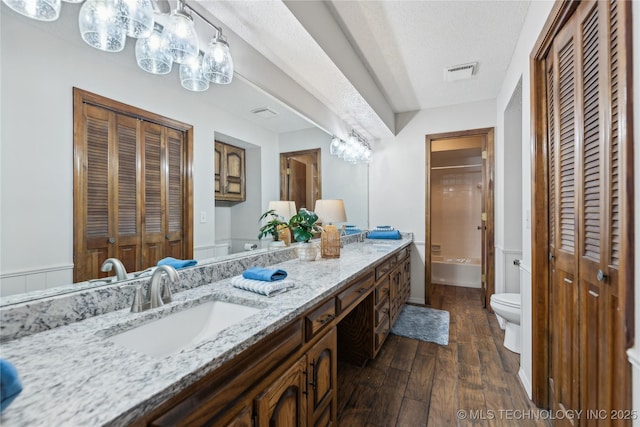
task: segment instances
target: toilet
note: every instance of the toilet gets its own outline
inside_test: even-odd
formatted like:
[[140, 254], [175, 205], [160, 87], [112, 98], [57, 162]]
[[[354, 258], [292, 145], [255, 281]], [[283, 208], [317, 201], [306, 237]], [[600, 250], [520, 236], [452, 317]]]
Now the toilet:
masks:
[[499, 293], [491, 295], [490, 306], [499, 317], [500, 325], [505, 331], [504, 346], [511, 351], [519, 354], [521, 346], [520, 326], [521, 310], [521, 297], [519, 293]]

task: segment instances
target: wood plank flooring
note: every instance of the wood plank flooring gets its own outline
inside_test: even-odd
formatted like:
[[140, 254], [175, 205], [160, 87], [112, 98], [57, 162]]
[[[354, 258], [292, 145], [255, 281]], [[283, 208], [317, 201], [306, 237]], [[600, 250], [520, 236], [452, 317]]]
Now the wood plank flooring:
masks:
[[338, 366], [338, 423], [340, 427], [394, 426], [403, 427], [426, 426], [549, 426], [548, 421], [539, 419], [545, 417], [528, 398], [518, 378], [519, 356], [504, 348], [502, 344], [504, 333], [499, 327], [496, 318], [481, 307], [479, 289], [437, 285], [435, 289], [432, 307], [450, 311], [450, 327], [449, 344], [445, 346], [389, 335], [378, 357], [362, 368], [342, 361]]

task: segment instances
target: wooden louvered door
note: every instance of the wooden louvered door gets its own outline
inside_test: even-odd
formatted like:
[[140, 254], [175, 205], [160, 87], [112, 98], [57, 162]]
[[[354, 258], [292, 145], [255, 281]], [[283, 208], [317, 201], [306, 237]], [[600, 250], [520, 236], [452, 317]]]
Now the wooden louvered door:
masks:
[[75, 224], [82, 227], [78, 233], [81, 249], [76, 251], [76, 267], [73, 280], [78, 281], [108, 276], [114, 273], [104, 273], [99, 269], [106, 258], [115, 257], [121, 260], [128, 272], [139, 270], [139, 218], [136, 212], [136, 196], [138, 185], [136, 179], [136, 169], [138, 121], [129, 117], [120, 116], [108, 110], [83, 103], [84, 115], [85, 119], [83, 128], [84, 142], [76, 148], [77, 153], [81, 153], [84, 166], [81, 170], [83, 184], [77, 196], [83, 201], [79, 203], [77, 216], [83, 219]]
[[163, 257], [170, 256], [180, 259], [187, 259], [193, 256], [190, 170], [191, 148], [190, 132], [161, 124], [155, 115], [153, 122], [144, 120], [128, 111], [121, 104], [75, 89], [74, 181], [74, 282], [114, 275], [99, 271], [102, 264], [109, 256], [120, 259], [128, 272], [138, 271], [154, 265]]
[[575, 381], [579, 374], [578, 321], [578, 289], [576, 284], [577, 262], [575, 247], [576, 231], [576, 190], [575, 175], [576, 171], [575, 152], [576, 146], [575, 113], [576, 93], [574, 84], [576, 71], [575, 48], [575, 39], [572, 25], [568, 25], [556, 38], [549, 62], [548, 73], [550, 82], [548, 90], [549, 108], [551, 125], [549, 125], [551, 142], [549, 161], [549, 167], [555, 174], [550, 180], [550, 205], [553, 206], [552, 232], [550, 292], [552, 293], [551, 312], [551, 324], [558, 326], [552, 330], [550, 390], [552, 394], [552, 410], [575, 410], [579, 408], [578, 391]]
[[619, 76], [617, 52], [618, 2], [582, 2], [555, 38], [546, 63], [549, 194], [549, 308], [550, 368], [549, 389], [552, 409], [562, 411], [583, 411], [584, 417], [559, 417], [555, 425], [610, 425], [612, 410], [630, 409], [630, 368], [625, 356], [625, 336], [624, 307], [620, 298], [623, 284], [620, 280], [621, 225], [620, 182], [621, 169], [617, 86]]

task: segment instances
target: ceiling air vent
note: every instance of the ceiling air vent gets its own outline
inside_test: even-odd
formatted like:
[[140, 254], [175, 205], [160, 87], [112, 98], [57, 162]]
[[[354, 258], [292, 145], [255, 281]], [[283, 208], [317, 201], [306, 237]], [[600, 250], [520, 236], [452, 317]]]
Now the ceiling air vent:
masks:
[[461, 80], [469, 79], [476, 73], [477, 67], [477, 61], [472, 63], [462, 64], [449, 67], [444, 69], [444, 81], [451, 82]]
[[251, 110], [251, 114], [252, 113], [264, 119], [268, 119], [276, 116], [280, 114], [266, 107], [260, 107], [262, 108], [258, 108]]

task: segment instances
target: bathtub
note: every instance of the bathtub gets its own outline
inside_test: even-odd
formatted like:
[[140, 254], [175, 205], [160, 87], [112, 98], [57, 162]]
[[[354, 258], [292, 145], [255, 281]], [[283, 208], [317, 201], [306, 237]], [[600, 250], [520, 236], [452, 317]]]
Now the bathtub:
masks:
[[460, 258], [440, 256], [433, 255], [431, 265], [431, 282], [440, 284], [461, 286], [466, 287], [481, 288], [481, 260], [478, 258]]

